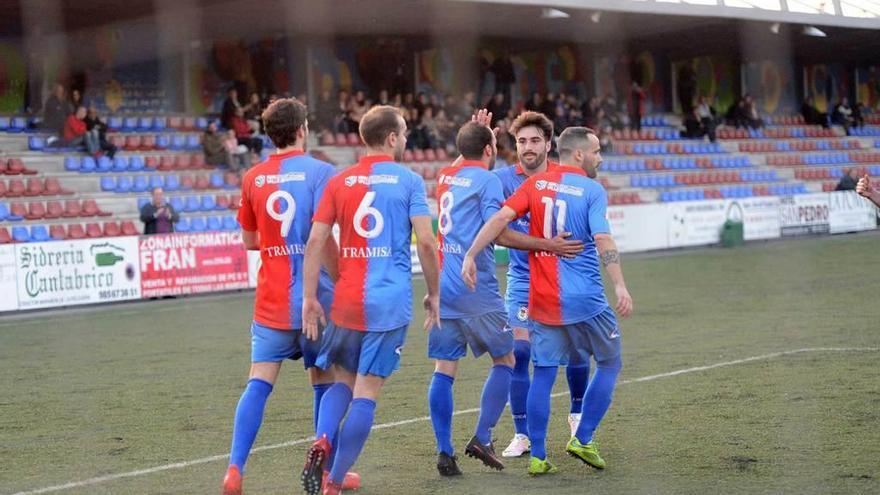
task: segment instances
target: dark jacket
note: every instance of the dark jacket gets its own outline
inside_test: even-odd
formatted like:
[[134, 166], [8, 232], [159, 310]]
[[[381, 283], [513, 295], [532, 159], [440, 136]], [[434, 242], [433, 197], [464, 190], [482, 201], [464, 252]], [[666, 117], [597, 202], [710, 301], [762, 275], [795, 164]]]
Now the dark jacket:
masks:
[[66, 100], [59, 100], [56, 96], [52, 95], [45, 101], [43, 109], [43, 127], [59, 135], [63, 132], [65, 121], [69, 115], [75, 113], [72, 105]]
[[[140, 215], [140, 219], [144, 224], [144, 234], [146, 235], [155, 234], [157, 229], [157, 221], [155, 216], [158, 209], [151, 201], [142, 207]], [[175, 209], [167, 201], [164, 206], [170, 212], [171, 232], [174, 232], [174, 224], [179, 221], [179, 213], [174, 210]]]

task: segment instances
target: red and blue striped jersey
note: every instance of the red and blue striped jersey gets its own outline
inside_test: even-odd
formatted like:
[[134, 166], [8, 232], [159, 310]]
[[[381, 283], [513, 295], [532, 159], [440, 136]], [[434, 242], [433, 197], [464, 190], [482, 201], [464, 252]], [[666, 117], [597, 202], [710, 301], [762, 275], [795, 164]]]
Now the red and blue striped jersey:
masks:
[[336, 284], [330, 318], [336, 325], [351, 329], [366, 331], [389, 331], [410, 324], [412, 309], [411, 237], [412, 233], [411, 217], [430, 216], [423, 179], [387, 155], [365, 156], [355, 165], [330, 180], [313, 219], [329, 225], [338, 223], [340, 230], [339, 277]]
[[464, 254], [472, 244], [478, 232], [489, 218], [500, 209], [503, 198], [501, 181], [480, 161], [464, 160], [457, 166], [444, 168], [439, 172], [437, 195], [439, 211], [438, 222], [439, 253], [441, 265], [440, 288], [440, 316], [447, 319], [477, 316], [495, 311], [505, 311], [500, 295], [495, 269], [494, 245], [487, 246], [476, 258], [477, 270], [477, 287], [473, 292], [465, 285], [461, 275], [461, 270]]
[[611, 232], [606, 218], [607, 193], [599, 183], [587, 177], [582, 169], [569, 166], [558, 166], [552, 170], [529, 178], [504, 204], [514, 210], [518, 217], [531, 214], [530, 235], [549, 239], [561, 232], [571, 232], [571, 239], [582, 240], [585, 249], [573, 259], [565, 259], [548, 252], [532, 252], [529, 256], [531, 278], [529, 298], [529, 316], [536, 321], [549, 325], [563, 325], [584, 321], [603, 311], [608, 305], [605, 295], [593, 235]]
[[[257, 232], [259, 236], [261, 263], [258, 275], [254, 313], [254, 320], [261, 325], [281, 330], [302, 328], [301, 313], [303, 289], [302, 269], [304, 249], [310, 233], [312, 216], [326, 185], [335, 172], [332, 166], [297, 150], [288, 153], [271, 155], [267, 160], [255, 166], [244, 175], [242, 184], [241, 205], [238, 212], [238, 221], [244, 230]], [[326, 273], [322, 271], [317, 297], [327, 306], [332, 298], [332, 283]]]

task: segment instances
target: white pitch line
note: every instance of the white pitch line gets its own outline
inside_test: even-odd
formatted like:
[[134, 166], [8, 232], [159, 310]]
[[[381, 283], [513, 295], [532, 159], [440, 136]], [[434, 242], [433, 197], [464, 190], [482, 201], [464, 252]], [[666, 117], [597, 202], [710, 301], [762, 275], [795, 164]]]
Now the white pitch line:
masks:
[[[804, 348], [767, 354], [713, 364], [682, 369], [620, 381], [619, 385], [638, 383], [724, 367], [764, 360], [790, 355], [815, 352], [879, 352], [880, 348], [876, 347], [820, 347], [818, 348]], [[106, 482], [152, 474], [159, 472], [176, 469], [181, 469], [197, 465], [228, 459], [229, 453], [174, 463], [122, 473], [108, 475], [27, 491], [17, 492], [11, 495], [36, 495], [61, 491], [69, 489], [94, 485]], [[273, 450], [304, 444], [315, 440], [313, 436], [281, 443], [257, 447], [252, 449], [251, 453]], [[396, 427], [430, 420], [430, 416], [424, 416], [398, 421], [373, 425], [372, 430], [378, 430]], [[478, 412], [480, 408], [472, 408], [453, 412], [454, 416]], [[568, 395], [567, 391], [553, 394], [553, 397]]]

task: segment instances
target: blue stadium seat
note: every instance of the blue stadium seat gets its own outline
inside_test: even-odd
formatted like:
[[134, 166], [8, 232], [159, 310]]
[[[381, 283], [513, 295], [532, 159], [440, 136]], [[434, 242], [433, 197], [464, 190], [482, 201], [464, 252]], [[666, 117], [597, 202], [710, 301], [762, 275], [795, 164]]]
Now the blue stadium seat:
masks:
[[190, 232], [190, 222], [188, 218], [183, 217], [175, 224], [174, 229], [177, 232]]
[[216, 173], [210, 174], [210, 183], [211, 187], [216, 189], [223, 188], [224, 182], [222, 174]]
[[139, 176], [141, 175], [135, 177], [132, 189], [133, 192], [145, 192], [149, 189], [149, 185], [148, 180], [146, 176]]
[[151, 202], [151, 199], [146, 197], [140, 197], [138, 198], [137, 199], [137, 203], [138, 211], [139, 211], [147, 204]]
[[631, 187], [641, 187], [640, 182], [640, 178], [637, 176], [631, 176], [630, 179], [630, 183]]
[[121, 130], [125, 132], [133, 132], [137, 131], [138, 125], [138, 119], [135, 117], [126, 117], [123, 121], [123, 125]]
[[151, 130], [156, 131], [164, 131], [167, 126], [167, 122], [165, 117], [155, 117], [153, 120], [153, 124]]
[[0, 221], [4, 221], [8, 219], [10, 217], [10, 213], [9, 208], [6, 203], [0, 203]]
[[100, 180], [100, 184], [101, 190], [106, 192], [117, 191], [117, 186], [118, 188], [117, 182], [115, 177], [109, 176], [103, 176]]
[[143, 157], [138, 155], [130, 157], [129, 163], [127, 168], [132, 171], [142, 171], [145, 167], [145, 163]]
[[186, 148], [190, 150], [196, 150], [201, 149], [200, 135], [196, 134], [191, 134], [186, 137]]
[[30, 234], [28, 228], [24, 226], [14, 226], [11, 233], [14, 241], [19, 242], [30, 242]]
[[186, 135], [176, 134], [172, 136], [172, 137], [168, 148], [172, 150], [183, 150], [186, 146]]
[[124, 193], [129, 192], [133, 190], [133, 184], [132, 177], [123, 175], [118, 177], [115, 191], [120, 193]]
[[144, 132], [148, 131], [152, 128], [154, 123], [153, 118], [149, 117], [139, 117], [137, 127], [138, 131]]
[[113, 162], [106, 156], [101, 156], [97, 161], [96, 171], [102, 173], [111, 171], [113, 167]]
[[112, 170], [115, 172], [126, 172], [129, 168], [129, 161], [127, 157], [121, 156], [116, 156], [113, 160], [113, 165]]
[[223, 226], [222, 221], [219, 217], [212, 216], [207, 218], [207, 231], [218, 231], [222, 230]]
[[198, 119], [197, 117], [195, 124], [197, 129], [204, 131], [208, 126], [208, 122], [207, 118], [203, 117], [199, 117]]
[[182, 198], [178, 196], [175, 196], [170, 198], [169, 202], [173, 209], [179, 213], [184, 211], [185, 204]]
[[671, 201], [672, 193], [667, 191], [664, 191], [660, 193], [659, 200], [661, 202], [669, 202]]
[[44, 225], [34, 225], [31, 229], [31, 242], [45, 242], [51, 240], [47, 227]]
[[24, 132], [27, 128], [27, 119], [23, 117], [13, 117], [10, 122], [7, 132], [14, 133], [19, 133]]
[[164, 190], [165, 182], [163, 175], [151, 175], [149, 178], [149, 190], [151, 191], [155, 188], [163, 188]]
[[122, 117], [114, 116], [110, 116], [107, 121], [107, 125], [110, 130], [118, 130], [122, 128], [124, 123]]
[[189, 212], [196, 212], [200, 210], [200, 202], [198, 196], [187, 196], [185, 202], [184, 210], [182, 211]]
[[[213, 211], [216, 206], [216, 202], [214, 196], [207, 195], [202, 196], [200, 201], [201, 205], [200, 207], [202, 211]], [[215, 230], [217, 229], [212, 229]]]
[[8, 117], [4, 116], [0, 116], [0, 131], [5, 132], [8, 130], [11, 124], [11, 119]]
[[64, 167], [66, 171], [79, 171], [81, 167], [82, 163], [81, 157], [67, 156], [64, 160]]
[[233, 231], [239, 229], [239, 224], [234, 216], [226, 215], [223, 219], [223, 226], [224, 230]]
[[207, 230], [207, 226], [206, 221], [204, 217], [195, 217], [191, 219], [190, 226], [190, 230], [193, 232], [203, 232]]
[[87, 156], [82, 159], [81, 166], [79, 170], [80, 172], [87, 173], [94, 172], [97, 167], [97, 163], [95, 159], [91, 156]]
[[161, 134], [156, 136], [156, 147], [160, 149], [168, 149], [171, 141], [168, 135], [164, 134]]
[[165, 180], [165, 191], [176, 191], [180, 189], [180, 183], [178, 175], [168, 175]]
[[33, 151], [41, 151], [45, 149], [46, 145], [46, 141], [44, 137], [40, 136], [28, 136], [28, 148]]

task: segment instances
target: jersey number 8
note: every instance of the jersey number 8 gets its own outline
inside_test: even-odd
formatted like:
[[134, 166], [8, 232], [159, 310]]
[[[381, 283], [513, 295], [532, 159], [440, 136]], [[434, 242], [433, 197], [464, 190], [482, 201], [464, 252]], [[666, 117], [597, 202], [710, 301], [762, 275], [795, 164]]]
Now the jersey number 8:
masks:
[[451, 210], [454, 204], [454, 197], [452, 191], [446, 191], [441, 196], [439, 202], [438, 231], [444, 236], [448, 235], [452, 228]]

